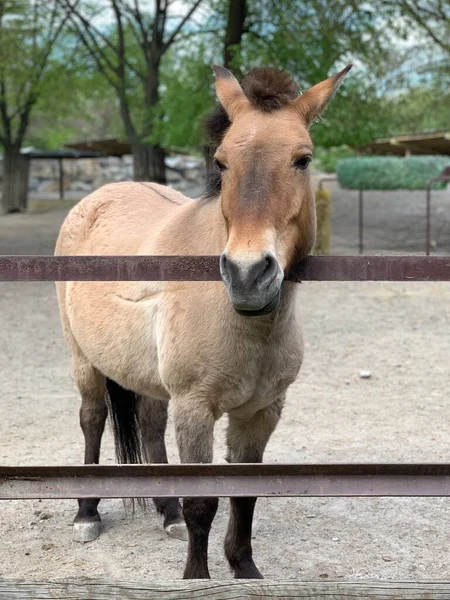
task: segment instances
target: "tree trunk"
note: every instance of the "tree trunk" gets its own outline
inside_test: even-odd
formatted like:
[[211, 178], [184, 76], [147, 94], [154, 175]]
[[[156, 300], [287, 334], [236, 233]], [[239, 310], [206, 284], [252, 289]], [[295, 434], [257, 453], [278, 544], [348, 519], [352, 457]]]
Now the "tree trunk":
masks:
[[163, 148], [139, 141], [131, 143], [133, 159], [133, 177], [135, 181], [151, 181], [164, 184], [166, 183], [165, 153]]
[[5, 148], [3, 163], [3, 180], [1, 206], [4, 213], [22, 212], [26, 210], [27, 206], [28, 192], [29, 164], [29, 158], [15, 149]]
[[247, 11], [246, 0], [229, 0], [229, 8], [227, 25], [225, 34], [224, 47], [224, 66], [228, 69], [234, 67], [238, 66], [232, 64], [235, 57], [237, 48], [240, 46], [243, 34], [245, 30], [244, 28]]

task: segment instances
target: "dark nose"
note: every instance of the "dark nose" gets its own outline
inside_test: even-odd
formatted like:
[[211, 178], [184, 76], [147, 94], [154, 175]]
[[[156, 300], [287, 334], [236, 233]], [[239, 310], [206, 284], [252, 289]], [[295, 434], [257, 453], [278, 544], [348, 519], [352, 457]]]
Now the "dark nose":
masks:
[[220, 258], [220, 268], [222, 277], [227, 285], [236, 290], [246, 291], [255, 290], [263, 290], [271, 285], [278, 273], [279, 266], [275, 256], [270, 253], [266, 253], [262, 257], [255, 260], [242, 260], [229, 257], [224, 251]]

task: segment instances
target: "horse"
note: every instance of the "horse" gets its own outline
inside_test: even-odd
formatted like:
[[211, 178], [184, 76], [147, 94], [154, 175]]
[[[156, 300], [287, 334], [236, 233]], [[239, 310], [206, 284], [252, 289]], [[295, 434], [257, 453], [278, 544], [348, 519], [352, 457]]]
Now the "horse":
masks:
[[[226, 68], [214, 66], [216, 94], [220, 103], [207, 125], [214, 161], [204, 194], [194, 201], [167, 187], [153, 183], [127, 182], [107, 184], [85, 198], [71, 210], [62, 226], [56, 246], [56, 255], [220, 255], [221, 282], [127, 281], [103, 282], [93, 281], [57, 282], [57, 291], [63, 330], [72, 355], [74, 379], [81, 396], [80, 422], [85, 440], [85, 464], [98, 463], [102, 435], [108, 410], [111, 414], [119, 463], [167, 463], [164, 436], [170, 399], [181, 463], [212, 463], [214, 424], [224, 413], [228, 414], [227, 461], [234, 463], [260, 463], [268, 440], [278, 424], [289, 385], [296, 379], [303, 360], [303, 338], [295, 316], [295, 284], [284, 279], [291, 265], [308, 255], [314, 247], [316, 224], [309, 169], [313, 148], [308, 127], [321, 115], [352, 65], [343, 70], [300, 94], [296, 85], [286, 73], [272, 69], [253, 69], [239, 82]], [[177, 498], [155, 500], [168, 534], [189, 539], [184, 578], [208, 578], [208, 536], [218, 505], [218, 498], [184, 498], [182, 509]], [[230, 517], [224, 545], [227, 559], [235, 578], [263, 578], [253, 559], [251, 536], [256, 498], [231, 498]], [[99, 499], [81, 499], [72, 530], [77, 541], [90, 541], [100, 535]]]

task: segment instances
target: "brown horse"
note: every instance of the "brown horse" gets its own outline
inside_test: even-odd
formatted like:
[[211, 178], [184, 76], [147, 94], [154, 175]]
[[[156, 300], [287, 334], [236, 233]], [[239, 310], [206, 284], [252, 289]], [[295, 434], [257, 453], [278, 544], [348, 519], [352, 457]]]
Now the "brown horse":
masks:
[[[209, 463], [213, 457], [213, 433], [215, 421], [226, 412], [229, 416], [227, 440], [229, 462], [261, 463], [266, 445], [279, 420], [288, 386], [295, 380], [303, 360], [302, 334], [294, 313], [294, 284], [284, 281], [284, 272], [313, 249], [315, 234], [315, 210], [308, 167], [313, 152], [308, 127], [322, 112], [352, 65], [300, 95], [287, 74], [261, 68], [248, 74], [241, 85], [225, 68], [215, 66], [216, 90], [221, 106], [208, 125], [215, 152], [213, 174], [203, 198], [193, 201], [166, 187], [144, 183], [119, 183], [106, 185], [80, 202], [70, 213], [62, 227], [55, 253], [62, 255], [219, 255], [223, 282], [59, 282], [57, 286], [63, 327], [73, 356], [73, 373], [82, 398], [80, 420], [85, 439], [85, 463], [98, 463], [101, 439], [107, 414], [105, 398], [109, 397], [119, 462], [167, 462], [164, 438], [169, 397], [172, 404], [178, 449], [182, 463]], [[186, 526], [189, 540], [185, 578], [208, 578], [207, 548], [210, 529], [219, 502], [216, 498], [185, 498], [182, 512], [177, 499], [161, 499], [156, 502], [168, 533], [181, 536]], [[252, 556], [251, 535], [255, 498], [231, 498], [231, 515], [225, 542], [225, 553], [236, 578], [261, 578]], [[81, 500], [74, 526], [75, 538], [86, 542], [100, 534], [99, 500]]]

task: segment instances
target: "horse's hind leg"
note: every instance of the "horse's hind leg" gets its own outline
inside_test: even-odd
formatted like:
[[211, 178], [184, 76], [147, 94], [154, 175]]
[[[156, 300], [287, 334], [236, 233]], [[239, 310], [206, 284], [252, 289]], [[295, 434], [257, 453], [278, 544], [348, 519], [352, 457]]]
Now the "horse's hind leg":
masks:
[[[228, 452], [227, 461], [235, 463], [260, 463], [267, 443], [279, 420], [284, 402], [280, 400], [264, 409], [259, 411], [250, 419], [238, 419], [230, 413], [227, 436]], [[253, 560], [251, 540], [253, 515], [256, 502], [256, 498], [230, 498], [230, 518], [225, 543], [225, 553], [231, 568], [234, 572], [235, 578], [253, 579], [262, 577]]]
[[[157, 400], [143, 396], [139, 396], [137, 404], [137, 414], [141, 431], [143, 445], [145, 458], [147, 462], [155, 464], [168, 463], [165, 441], [165, 435], [168, 413], [168, 401], [164, 400]], [[164, 516], [164, 527], [167, 534], [172, 537], [183, 540], [187, 540], [187, 532], [182, 513], [180, 504], [178, 498], [155, 498], [154, 502], [159, 513]]]
[[[82, 401], [80, 412], [80, 423], [85, 439], [85, 447], [84, 464], [99, 464], [101, 441], [107, 415], [107, 408], [105, 402], [105, 377], [89, 364], [84, 357], [74, 356], [73, 366], [74, 378], [80, 392]], [[97, 538], [100, 533], [100, 516], [97, 509], [100, 499], [80, 499], [78, 512], [73, 525], [73, 537], [76, 542], [88, 542]]]

